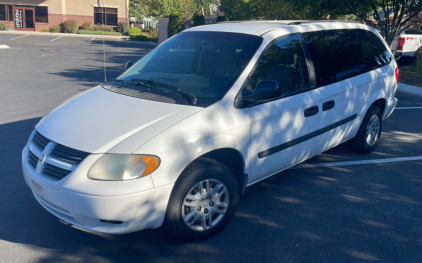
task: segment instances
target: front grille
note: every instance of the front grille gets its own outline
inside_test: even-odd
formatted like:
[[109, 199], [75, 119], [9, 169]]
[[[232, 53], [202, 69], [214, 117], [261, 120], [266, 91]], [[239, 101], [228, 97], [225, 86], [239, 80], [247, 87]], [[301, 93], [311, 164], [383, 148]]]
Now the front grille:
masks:
[[57, 179], [58, 180], [62, 179], [70, 173], [71, 173], [71, 171], [57, 167], [48, 163], [45, 163], [44, 168], [43, 166], [42, 174], [47, 176], [53, 179]]
[[51, 140], [49, 140], [36, 131], [33, 137], [32, 141], [38, 148], [43, 150], [47, 145], [50, 141]]
[[77, 164], [79, 164], [90, 154], [85, 152], [80, 151], [61, 145], [57, 144], [53, 149], [51, 153], [51, 156], [59, 160], [70, 163]]
[[28, 158], [28, 162], [33, 169], [37, 169], [36, 168], [38, 162], [38, 158], [35, 154], [30, 151], [29, 150]]
[[[39, 175], [44, 176], [56, 181], [61, 180], [73, 171], [89, 154], [89, 153], [73, 149], [60, 144], [58, 144], [48, 139], [36, 131], [33, 136], [28, 145], [29, 150], [27, 158], [29, 166], [33, 168]], [[38, 161], [42, 158], [41, 162]]]

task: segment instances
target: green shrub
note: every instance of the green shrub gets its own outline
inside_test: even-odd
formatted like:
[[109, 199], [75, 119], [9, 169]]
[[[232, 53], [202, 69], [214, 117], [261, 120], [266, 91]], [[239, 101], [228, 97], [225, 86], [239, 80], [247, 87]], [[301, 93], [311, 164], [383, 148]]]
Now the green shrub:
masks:
[[125, 22], [119, 22], [117, 26], [116, 31], [122, 33], [128, 32], [129, 26], [129, 24]]
[[5, 30], [9, 29], [9, 27], [3, 23], [0, 23], [0, 30]]
[[67, 20], [63, 22], [63, 28], [65, 33], [77, 33], [78, 29], [79, 29], [79, 25], [77, 21], [75, 20]]
[[98, 31], [113, 32], [113, 28], [111, 27], [109, 27], [101, 25], [97, 24], [99, 25], [94, 25], [92, 29], [92, 31]]
[[145, 28], [141, 30], [143, 31], [141, 32], [150, 33], [153, 31], [153, 30], [149, 28]]
[[195, 13], [193, 19], [193, 27], [198, 26], [205, 25], [205, 17], [202, 15], [198, 15], [200, 14]]
[[141, 33], [136, 33], [128, 35], [130, 36], [130, 40], [135, 41], [142, 41], [157, 42], [158, 40], [158, 32], [154, 32], [154, 31], [150, 33], [143, 32]]
[[219, 22], [227, 21], [227, 17], [225, 16], [217, 16], [217, 21], [216, 19], [217, 24]]
[[168, 29], [168, 36], [169, 38], [174, 35], [182, 31], [183, 29], [183, 22], [182, 17], [177, 14], [172, 14], [169, 16]]
[[55, 25], [55, 26], [50, 27], [49, 31], [52, 33], [60, 33], [61, 31], [61, 30], [60, 26]]
[[82, 26], [83, 30], [91, 31], [93, 28], [93, 23], [91, 22], [84, 22]]
[[130, 34], [129, 37], [130, 35], [130, 40], [135, 41], [146, 41], [147, 39], [148, 38], [140, 33], [138, 34]]
[[417, 52], [415, 56], [416, 56], [415, 62], [414, 63], [411, 68], [419, 77], [422, 77], [422, 51], [418, 52]]
[[45, 28], [44, 28], [40, 31], [43, 32], [49, 32], [49, 30]]
[[103, 26], [101, 25], [94, 25], [92, 29], [92, 31], [103, 31]]
[[132, 27], [134, 28], [130, 28], [129, 31], [129, 35], [134, 34], [139, 34], [141, 33], [141, 29], [137, 27]]
[[76, 33], [79, 34], [83, 34], [100, 35], [104, 35], [102, 34], [107, 35], [118, 36], [122, 36], [122, 33], [118, 32], [110, 32], [96, 31], [80, 30]]

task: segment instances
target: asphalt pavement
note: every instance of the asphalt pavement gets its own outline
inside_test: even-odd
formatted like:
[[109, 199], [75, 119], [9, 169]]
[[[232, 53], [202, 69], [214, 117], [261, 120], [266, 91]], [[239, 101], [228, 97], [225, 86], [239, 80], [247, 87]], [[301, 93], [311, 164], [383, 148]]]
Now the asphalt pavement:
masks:
[[[21, 152], [36, 124], [43, 115], [62, 101], [104, 81], [102, 39], [61, 38], [46, 36], [27, 36], [15, 39], [16, 35], [0, 34], [0, 44], [8, 45], [10, 49], [0, 49], [0, 258], [1, 262], [248, 262], [422, 262], [422, 97], [397, 91], [398, 107], [390, 118], [384, 121], [382, 134], [378, 147], [373, 153], [365, 155], [355, 154], [346, 142], [299, 165], [276, 175], [246, 189], [233, 220], [222, 233], [211, 239], [194, 243], [179, 243], [167, 237], [162, 229], [151, 229], [119, 236], [104, 235], [83, 231], [57, 219], [38, 204], [23, 179], [21, 168]], [[105, 40], [107, 79], [116, 78], [123, 70], [125, 61], [137, 61], [154, 47], [150, 45], [110, 40]]]

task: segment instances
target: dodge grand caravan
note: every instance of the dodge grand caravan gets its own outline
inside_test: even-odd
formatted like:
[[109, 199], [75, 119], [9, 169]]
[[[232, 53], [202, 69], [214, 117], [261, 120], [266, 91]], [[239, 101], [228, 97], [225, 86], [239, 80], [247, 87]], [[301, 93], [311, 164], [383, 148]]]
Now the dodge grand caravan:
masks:
[[45, 115], [36, 126], [22, 154], [23, 177], [39, 203], [55, 216], [76, 226], [101, 233], [121, 234], [164, 225], [170, 234], [184, 240], [198, 240], [210, 237], [223, 229], [234, 215], [238, 201], [245, 188], [346, 141], [353, 140], [351, 144], [357, 152], [368, 153], [374, 150], [380, 137], [383, 120], [393, 112], [397, 102], [395, 96], [398, 80], [398, 68], [389, 49], [378, 33], [372, 28], [362, 24], [330, 21], [242, 21], [192, 28], [176, 35], [160, 45], [128, 69], [119, 77], [68, 99]]

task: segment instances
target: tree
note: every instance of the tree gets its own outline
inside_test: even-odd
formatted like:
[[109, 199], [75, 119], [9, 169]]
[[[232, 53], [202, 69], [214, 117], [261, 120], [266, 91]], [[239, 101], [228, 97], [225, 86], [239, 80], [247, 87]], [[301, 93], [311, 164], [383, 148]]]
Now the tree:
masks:
[[194, 27], [197, 26], [205, 25], [205, 17], [202, 15], [196, 13], [195, 15], [194, 13], [193, 20], [193, 25]]
[[171, 14], [169, 17], [169, 21], [167, 30], [168, 36], [169, 38], [183, 30], [183, 21], [181, 16], [177, 14]]
[[202, 8], [207, 9], [211, 5], [216, 5], [218, 0], [130, 0], [130, 16], [138, 18], [136, 19], [141, 21], [142, 17], [152, 17], [157, 18], [161, 17], [168, 16], [176, 13], [181, 14], [184, 19], [190, 19], [195, 13], [199, 12]]
[[281, 20], [286, 19], [288, 20], [293, 19], [306, 19], [310, 16], [308, 14], [310, 10], [314, 10], [308, 7], [302, 8], [296, 8], [295, 3], [293, 2], [289, 2], [286, 0], [221, 0], [221, 9], [230, 20], [272, 20], [277, 19]]
[[422, 20], [422, 15], [420, 15], [422, 8], [422, 1], [418, 0], [340, 0], [288, 0], [298, 8], [307, 8], [313, 11], [309, 12], [314, 15], [324, 15], [329, 14], [325, 18], [335, 19], [345, 15], [354, 15], [359, 19], [369, 25], [379, 30], [389, 46], [391, 46], [395, 38], [401, 31], [410, 27], [416, 23], [420, 23]]

